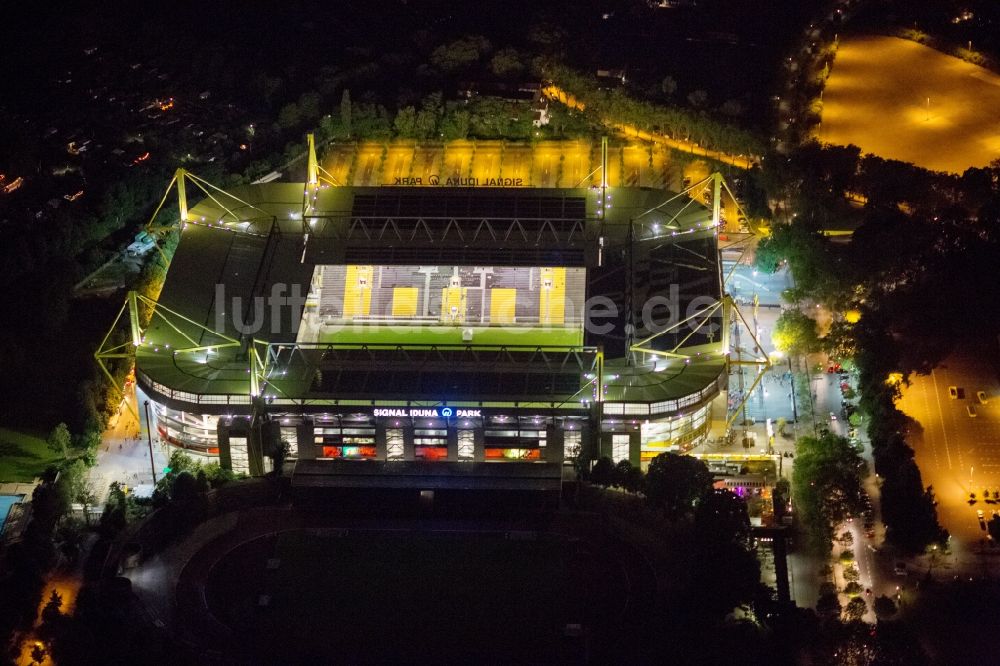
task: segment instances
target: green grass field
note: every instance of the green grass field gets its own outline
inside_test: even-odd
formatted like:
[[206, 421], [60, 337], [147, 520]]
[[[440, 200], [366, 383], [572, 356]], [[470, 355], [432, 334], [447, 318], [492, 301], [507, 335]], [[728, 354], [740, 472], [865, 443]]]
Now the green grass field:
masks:
[[[462, 340], [462, 329], [468, 327], [454, 326], [406, 326], [352, 325], [335, 332], [323, 333], [318, 342], [388, 344], [469, 344]], [[472, 327], [473, 333], [471, 344], [484, 345], [530, 345], [577, 346], [582, 344], [582, 330], [578, 327], [570, 328], [509, 327]]]
[[[560, 633], [567, 622], [602, 624], [624, 603], [619, 580], [602, 573], [606, 567], [576, 545], [562, 540], [516, 541], [493, 535], [402, 533], [351, 534], [343, 537], [310, 534], [301, 530], [259, 540], [240, 546], [215, 567], [205, 587], [209, 608], [258, 654], [292, 663], [313, 663], [335, 661], [371, 663], [416, 662], [434, 657], [440, 662], [469, 663], [489, 653], [495, 662], [533, 660], [539, 663], [557, 662]], [[278, 569], [265, 570], [269, 557], [278, 559]], [[258, 606], [261, 594], [271, 597], [266, 608]]]
[[58, 462], [61, 456], [49, 449], [44, 436], [40, 434], [0, 428], [0, 482], [29, 482], [40, 475], [49, 466]]

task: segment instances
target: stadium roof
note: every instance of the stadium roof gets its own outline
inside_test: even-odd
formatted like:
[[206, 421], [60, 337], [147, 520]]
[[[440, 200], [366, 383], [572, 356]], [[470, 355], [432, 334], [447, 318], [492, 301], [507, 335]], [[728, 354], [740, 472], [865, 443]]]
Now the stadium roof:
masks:
[[[693, 238], [713, 235], [710, 211], [691, 199], [661, 190], [610, 187], [603, 217], [598, 212], [600, 189], [475, 188], [318, 188], [311, 213], [303, 220], [303, 183], [270, 183], [230, 188], [232, 200], [222, 193], [192, 206], [158, 302], [166, 320], [154, 317], [136, 354], [138, 372], [176, 393], [249, 395], [251, 382], [248, 343], [232, 344], [241, 337], [233, 321], [234, 303], [246, 312], [254, 299], [276, 293], [287, 295], [294, 289], [306, 296], [316, 264], [359, 263], [347, 250], [382, 252], [385, 246], [425, 254], [432, 248], [440, 253], [418, 263], [429, 264], [451, 259], [455, 265], [489, 265], [497, 258], [532, 265], [561, 265], [558, 259], [586, 254], [601, 236], [609, 248], [626, 242], [631, 221], [634, 240], [655, 238], [668, 243], [674, 236]], [[671, 371], [644, 374], [624, 366], [606, 399], [657, 400], [681, 397], [715, 380], [725, 359], [705, 355]], [[262, 343], [294, 345], [298, 323], [289, 306], [263, 309], [262, 328], [252, 337]], [[429, 238], [405, 239], [407, 221], [438, 221], [427, 226]], [[531, 237], [531, 222], [547, 223], [556, 239]], [[550, 244], [561, 243], [560, 255], [535, 263]], [[471, 228], [490, 229], [494, 237], [469, 237]], [[372, 238], [375, 229], [395, 229], [393, 237]], [[466, 226], [461, 238], [443, 220]], [[500, 223], [516, 221], [517, 234]], [[177, 353], [177, 349], [212, 347], [194, 352]], [[376, 257], [384, 263], [395, 263], [389, 254]], [[469, 254], [481, 245], [483, 255]]]

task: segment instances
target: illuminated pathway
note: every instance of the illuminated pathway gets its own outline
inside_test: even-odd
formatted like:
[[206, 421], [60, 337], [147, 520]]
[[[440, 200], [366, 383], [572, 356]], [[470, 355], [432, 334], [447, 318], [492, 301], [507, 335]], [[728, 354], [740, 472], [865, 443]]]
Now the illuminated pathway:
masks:
[[[760, 162], [757, 156], [733, 155], [717, 151], [709, 150], [693, 142], [675, 139], [662, 134], [649, 132], [640, 129], [632, 125], [618, 122], [612, 119], [605, 118], [601, 121], [606, 125], [622, 133], [624, 136], [650, 142], [694, 155], [703, 156], [739, 168], [748, 169]], [[577, 110], [583, 110], [587, 107], [584, 102], [567, 93], [554, 85], [549, 85], [543, 89], [543, 93], [552, 100], [557, 101]]]

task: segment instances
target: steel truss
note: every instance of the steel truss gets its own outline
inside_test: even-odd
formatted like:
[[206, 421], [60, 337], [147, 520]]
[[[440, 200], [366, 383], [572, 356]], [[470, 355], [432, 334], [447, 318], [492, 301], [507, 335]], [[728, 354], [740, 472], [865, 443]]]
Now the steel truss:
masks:
[[600, 401], [599, 394], [593, 389], [603, 368], [603, 355], [598, 347], [574, 346], [465, 345], [417, 345], [349, 343], [271, 343], [253, 341], [251, 360], [257, 394], [272, 392], [298, 404], [306, 404], [309, 399], [288, 395], [280, 386], [287, 381], [310, 381], [318, 371], [356, 374], [361, 385], [367, 373], [416, 373], [418, 378], [424, 373], [448, 371], [470, 375], [502, 372], [520, 375], [574, 375], [588, 378], [587, 382], [571, 396], [560, 400], [563, 405], [590, 389], [593, 395], [585, 402]]
[[[95, 361], [111, 384], [124, 398], [124, 390], [119, 385], [104, 361], [112, 359], [129, 359], [133, 365], [135, 361], [135, 351], [144, 344], [151, 344], [144, 341], [145, 329], [141, 325], [142, 316], [141, 307], [149, 308], [147, 320], [150, 324], [156, 317], [181, 336], [190, 345], [172, 350], [173, 354], [183, 354], [241, 346], [239, 341], [216, 331], [172, 310], [153, 300], [134, 291], [130, 291], [118, 314], [94, 354]], [[107, 345], [117, 330], [127, 311], [130, 339], [123, 343], [111, 346]], [[214, 337], [214, 342], [198, 341], [182, 329], [185, 324]], [[130, 409], [138, 421], [138, 413]]]

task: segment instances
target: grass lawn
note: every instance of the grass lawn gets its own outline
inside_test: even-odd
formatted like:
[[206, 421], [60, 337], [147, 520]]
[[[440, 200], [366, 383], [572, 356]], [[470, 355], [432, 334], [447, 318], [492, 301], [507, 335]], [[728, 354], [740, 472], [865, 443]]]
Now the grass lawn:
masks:
[[0, 427], [0, 482], [29, 482], [40, 475], [49, 466], [58, 462], [62, 457], [49, 449], [44, 435]]
[[389, 344], [470, 344], [462, 340], [462, 329], [473, 328], [471, 344], [484, 345], [531, 345], [577, 346], [582, 344], [582, 333], [581, 328], [495, 327], [427, 326], [403, 326], [354, 325], [344, 327], [339, 330], [322, 333], [318, 342]]
[[[488, 655], [496, 662], [557, 662], [561, 634], [566, 623], [602, 624], [623, 607], [622, 591], [592, 554], [563, 540], [515, 541], [492, 535], [398, 533], [352, 534], [342, 537], [311, 534], [302, 530], [262, 539], [237, 548], [215, 567], [205, 587], [208, 604], [219, 619], [235, 629], [240, 639], [257, 654], [296, 663], [336, 660], [349, 663], [419, 662], [425, 659], [468, 664]], [[261, 594], [271, 596], [267, 608], [257, 605]], [[278, 569], [266, 570], [267, 559], [277, 558]]]

